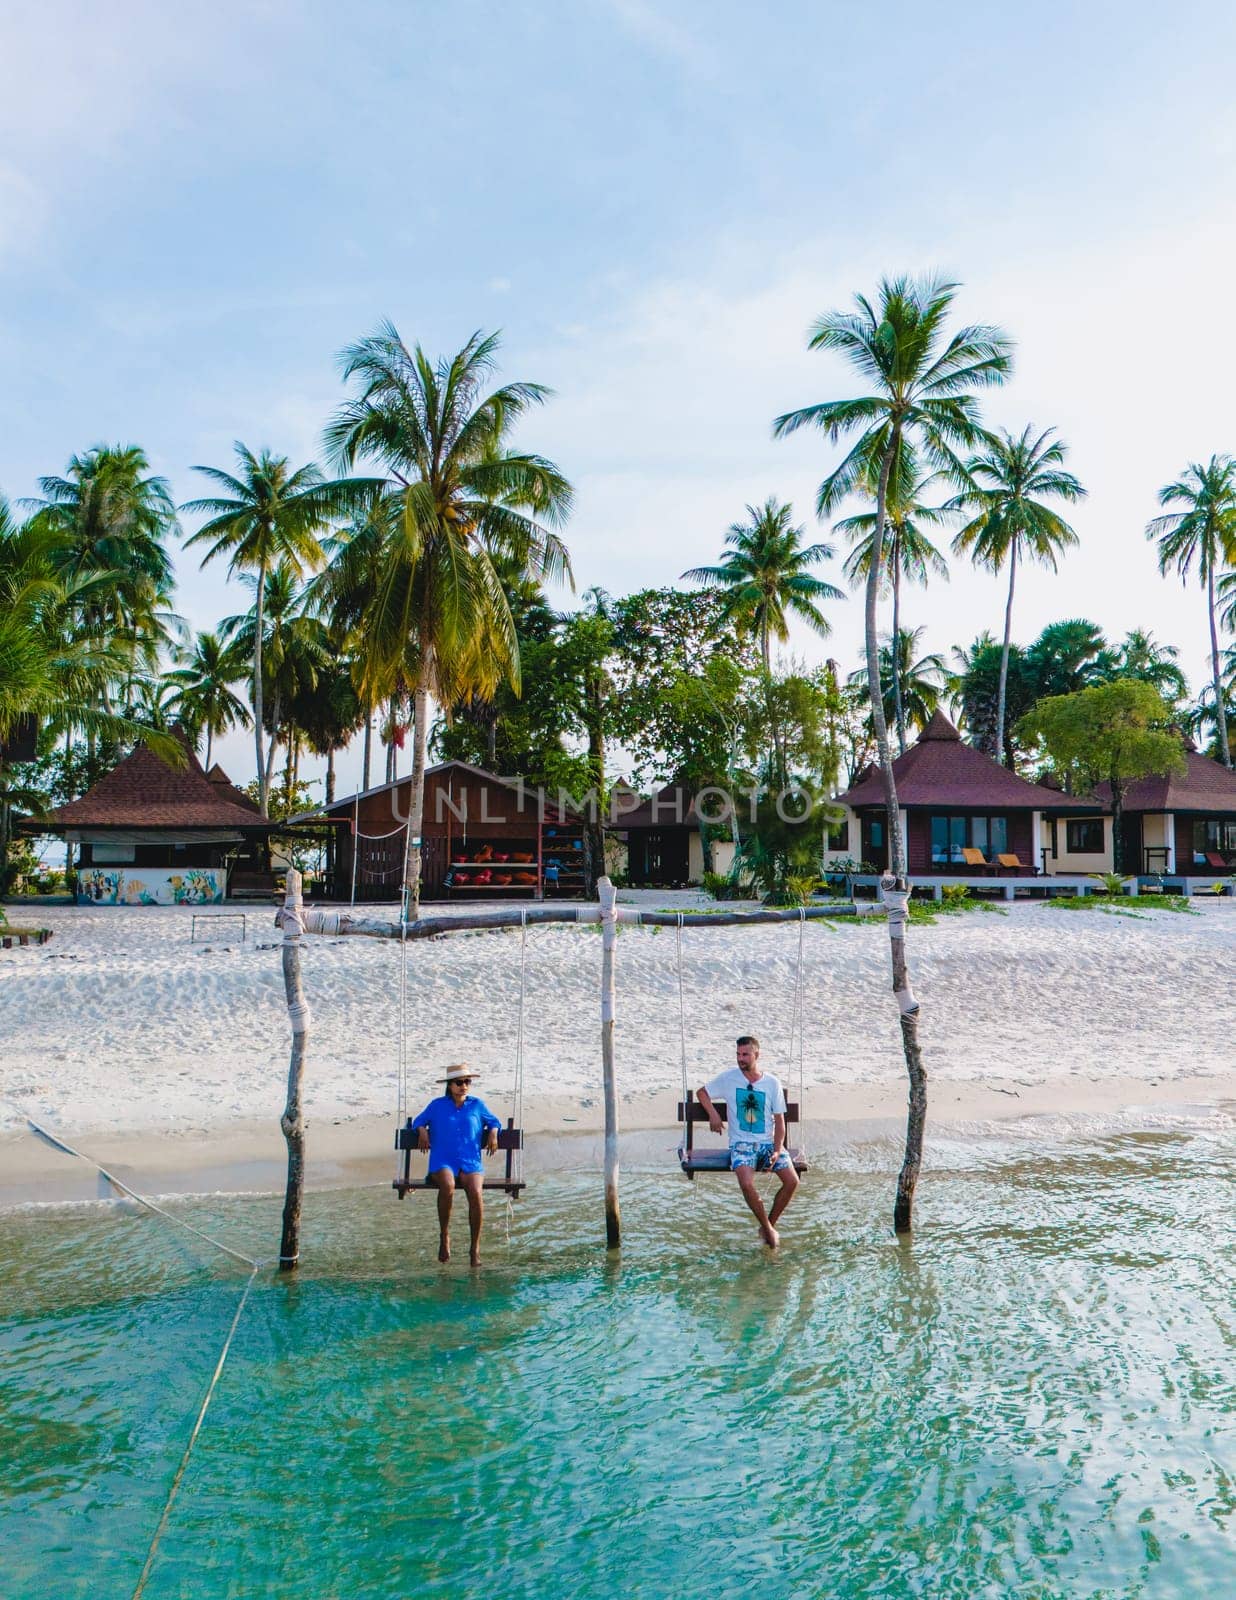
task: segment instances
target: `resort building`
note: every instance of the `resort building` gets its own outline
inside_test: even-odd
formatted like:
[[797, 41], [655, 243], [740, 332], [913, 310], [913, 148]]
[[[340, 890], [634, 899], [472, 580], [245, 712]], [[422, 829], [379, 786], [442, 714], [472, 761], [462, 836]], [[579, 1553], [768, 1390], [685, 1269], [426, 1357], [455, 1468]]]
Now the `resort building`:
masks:
[[[450, 761], [426, 769], [422, 831], [422, 899], [533, 898], [584, 896], [589, 884], [584, 821], [565, 795], [553, 795], [520, 779], [499, 776], [461, 761]], [[392, 900], [398, 898], [403, 879], [412, 790], [410, 776], [345, 798], [295, 819], [298, 824], [327, 822], [334, 832], [330, 892], [337, 900]]]
[[[1186, 743], [1184, 771], [1130, 782], [1125, 792], [1122, 817], [1123, 855], [1120, 870], [1141, 875], [1168, 874], [1202, 878], [1231, 874], [1236, 867], [1236, 774]], [[1111, 810], [1111, 785], [1103, 784], [1095, 791], [1106, 812]]]
[[[700, 884], [705, 867], [704, 850], [694, 795], [680, 784], [668, 784], [648, 799], [640, 799], [631, 789], [611, 796], [610, 833], [627, 841], [627, 879], [633, 887], [682, 887], [690, 883]], [[727, 874], [732, 867], [736, 850], [730, 838], [712, 841], [713, 870]], [[718, 790], [715, 806], [704, 808], [720, 814], [726, 801]]]
[[85, 905], [216, 904], [238, 888], [274, 892], [269, 836], [279, 824], [269, 822], [216, 764], [208, 775], [185, 741], [185, 765], [175, 768], [142, 743], [79, 798], [21, 826], [23, 833], [64, 837], [77, 864], [77, 901]]
[[[915, 744], [893, 762], [909, 873], [919, 879], [943, 875], [963, 877], [991, 872], [1009, 876], [1031, 876], [1058, 870], [1052, 851], [1067, 834], [1070, 819], [1096, 817], [1095, 802], [1074, 799], [1044, 785], [1030, 783], [964, 741], [948, 718], [938, 710]], [[889, 861], [883, 786], [878, 768], [872, 766], [836, 802], [847, 809], [846, 844], [836, 850], [883, 871]]]

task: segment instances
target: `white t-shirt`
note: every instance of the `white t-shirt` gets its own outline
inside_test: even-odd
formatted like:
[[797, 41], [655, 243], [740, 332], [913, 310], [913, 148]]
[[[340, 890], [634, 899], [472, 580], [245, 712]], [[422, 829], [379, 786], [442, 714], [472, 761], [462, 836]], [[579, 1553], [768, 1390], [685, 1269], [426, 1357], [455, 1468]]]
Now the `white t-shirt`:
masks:
[[704, 1086], [713, 1102], [726, 1102], [728, 1139], [731, 1146], [740, 1143], [769, 1143], [774, 1138], [774, 1115], [785, 1114], [787, 1107], [783, 1088], [778, 1078], [768, 1072], [753, 1081], [749, 1080], [740, 1068], [735, 1067], [719, 1075]]

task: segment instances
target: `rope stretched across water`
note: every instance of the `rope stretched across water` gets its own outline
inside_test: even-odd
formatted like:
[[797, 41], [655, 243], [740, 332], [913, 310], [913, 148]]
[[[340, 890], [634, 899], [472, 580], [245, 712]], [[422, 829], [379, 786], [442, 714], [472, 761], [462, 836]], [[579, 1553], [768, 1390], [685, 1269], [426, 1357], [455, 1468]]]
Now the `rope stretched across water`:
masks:
[[227, 1256], [248, 1266], [250, 1271], [169, 1491], [131, 1600], [141, 1600], [152, 1572], [159, 1545], [170, 1520], [171, 1511], [223, 1369], [258, 1271], [271, 1262], [250, 1257], [226, 1244], [221, 1240], [168, 1211], [124, 1182], [94, 1158], [79, 1150], [41, 1124], [20, 1106], [7, 1101], [24, 1119], [31, 1130], [59, 1150], [90, 1165], [117, 1189], [150, 1211], [209, 1244]]

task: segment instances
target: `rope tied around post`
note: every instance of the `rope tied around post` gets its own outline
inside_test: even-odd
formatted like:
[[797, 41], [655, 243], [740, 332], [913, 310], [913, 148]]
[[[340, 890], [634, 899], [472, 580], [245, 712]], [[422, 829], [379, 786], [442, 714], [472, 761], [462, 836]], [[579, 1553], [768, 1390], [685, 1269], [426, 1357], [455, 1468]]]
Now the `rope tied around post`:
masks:
[[910, 888], [889, 874], [884, 874], [881, 879], [881, 886], [887, 911], [889, 937], [895, 948], [901, 945], [902, 952], [900, 960], [894, 955], [894, 990], [901, 1015], [917, 1014], [919, 1004], [913, 993], [904, 959], [905, 930], [909, 919], [908, 907], [910, 898]]

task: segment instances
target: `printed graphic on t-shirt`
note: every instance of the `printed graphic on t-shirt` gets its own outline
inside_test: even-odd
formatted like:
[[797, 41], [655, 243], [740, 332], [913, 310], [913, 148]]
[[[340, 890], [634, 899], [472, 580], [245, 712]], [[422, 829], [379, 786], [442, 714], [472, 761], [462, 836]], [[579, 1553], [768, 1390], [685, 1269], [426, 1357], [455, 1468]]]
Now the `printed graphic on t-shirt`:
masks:
[[763, 1133], [765, 1126], [765, 1096], [761, 1091], [748, 1084], [736, 1091], [735, 1104], [736, 1132], [750, 1134]]

